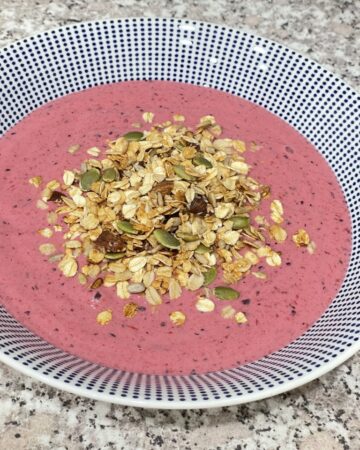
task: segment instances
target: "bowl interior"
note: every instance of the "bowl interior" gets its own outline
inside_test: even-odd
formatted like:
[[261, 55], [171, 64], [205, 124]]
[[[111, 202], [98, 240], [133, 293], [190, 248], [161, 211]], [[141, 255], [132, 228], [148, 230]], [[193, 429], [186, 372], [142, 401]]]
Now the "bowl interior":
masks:
[[358, 170], [360, 98], [349, 86], [315, 63], [276, 43], [239, 31], [211, 24], [171, 19], [147, 19], [137, 18], [78, 24], [45, 33], [14, 44], [0, 51], [0, 80], [2, 100], [0, 135], [33, 110], [51, 99], [97, 85], [127, 80], [172, 80], [212, 87], [245, 98], [263, 106], [289, 123], [313, 143], [332, 167], [343, 190], [352, 219], [353, 247], [347, 275], [338, 294], [322, 317], [303, 335], [286, 347], [260, 360], [231, 370], [191, 376], [153, 376], [123, 372], [94, 364], [60, 350], [34, 335], [19, 323], [0, 304], [0, 359], [13, 366], [52, 385], [83, 395], [124, 404], [154, 407], [201, 407], [233, 404], [257, 399], [292, 388], [326, 372], [351, 355], [359, 346], [360, 322], [360, 303], [358, 299], [360, 250], [359, 233], [360, 211], [360, 191], [354, 187]]

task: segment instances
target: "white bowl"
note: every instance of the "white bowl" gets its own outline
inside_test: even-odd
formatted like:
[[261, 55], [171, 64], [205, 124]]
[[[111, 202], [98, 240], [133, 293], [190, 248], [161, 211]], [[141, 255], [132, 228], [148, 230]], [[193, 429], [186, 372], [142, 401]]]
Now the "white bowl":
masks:
[[360, 193], [355, 183], [359, 175], [359, 96], [346, 84], [314, 62], [277, 43], [244, 32], [213, 24], [173, 19], [134, 18], [85, 23], [68, 26], [18, 42], [0, 51], [0, 83], [1, 89], [0, 134], [4, 133], [32, 110], [57, 97], [97, 85], [127, 80], [170, 80], [209, 86], [255, 102], [284, 119], [312, 142], [331, 165], [344, 192], [352, 220], [353, 243], [351, 260], [346, 277], [338, 294], [322, 317], [303, 335], [286, 347], [255, 362], [228, 370], [193, 376], [154, 376], [125, 372], [97, 365], [62, 351], [28, 331], [0, 306], [0, 360], [12, 367], [52, 386], [83, 396], [126, 405], [157, 408], [200, 408], [230, 405], [262, 399], [300, 386], [336, 367], [359, 349], [360, 319], [359, 283], [360, 275], [359, 205]]

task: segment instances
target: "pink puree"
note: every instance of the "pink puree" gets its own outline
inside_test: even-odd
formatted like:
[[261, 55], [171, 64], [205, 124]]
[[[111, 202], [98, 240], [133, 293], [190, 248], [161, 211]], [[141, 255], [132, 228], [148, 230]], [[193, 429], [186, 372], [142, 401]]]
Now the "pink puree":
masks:
[[[87, 359], [107, 366], [136, 372], [181, 374], [200, 373], [233, 367], [259, 358], [286, 345], [299, 336], [320, 317], [339, 289], [347, 267], [350, 248], [350, 222], [343, 196], [334, 174], [315, 148], [290, 126], [264, 109], [244, 100], [210, 89], [169, 82], [128, 82], [94, 88], [53, 101], [38, 109], [7, 133], [1, 141], [1, 195], [0, 252], [2, 259], [0, 274], [0, 302], [20, 321], [37, 334], [60, 348]], [[231, 303], [235, 308], [245, 312], [249, 321], [247, 325], [239, 325], [220, 316], [220, 309], [229, 303], [218, 301], [215, 313], [199, 313], [194, 306], [195, 294], [185, 293], [180, 300], [166, 302], [153, 312], [141, 296], [132, 298], [147, 309], [132, 319], [125, 319], [122, 314], [123, 300], [117, 298], [113, 288], [100, 288], [101, 298], [96, 300], [94, 294], [78, 283], [77, 279], [66, 279], [37, 249], [44, 240], [36, 231], [46, 226], [46, 213], [35, 208], [39, 192], [27, 182], [30, 177], [41, 175], [48, 180], [61, 177], [64, 169], [77, 167], [88, 156], [84, 150], [92, 146], [104, 147], [104, 142], [130, 130], [132, 122], [140, 122], [143, 110], [156, 113], [156, 121], [168, 120], [174, 113], [185, 114], [188, 125], [195, 125], [201, 115], [214, 114], [224, 129], [224, 136], [262, 143], [263, 148], [255, 153], [247, 152], [246, 157], [255, 166], [251, 175], [272, 187], [273, 197], [283, 201], [286, 220], [284, 224], [289, 234], [288, 241], [275, 247], [282, 252], [283, 266], [277, 269], [266, 266], [269, 280], [263, 281], [249, 276], [235, 287], [242, 293], [240, 299]], [[291, 236], [299, 227], [305, 227], [318, 246], [313, 256], [292, 244]], [[178, 328], [171, 325], [167, 315], [174, 310], [183, 310], [187, 317], [186, 325]], [[113, 321], [107, 326], [99, 326], [96, 321], [97, 312], [109, 308], [113, 309]], [[67, 152], [67, 147], [81, 143], [82, 149], [74, 157]], [[269, 200], [264, 210], [268, 212]]]

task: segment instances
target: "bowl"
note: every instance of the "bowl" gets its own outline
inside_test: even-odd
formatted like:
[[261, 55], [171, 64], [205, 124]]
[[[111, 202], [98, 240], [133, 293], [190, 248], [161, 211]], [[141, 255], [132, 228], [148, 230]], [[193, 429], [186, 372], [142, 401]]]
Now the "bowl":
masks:
[[310, 141], [330, 164], [344, 193], [352, 221], [352, 253], [347, 273], [340, 290], [326, 311], [312, 327], [289, 345], [254, 362], [228, 370], [188, 376], [161, 376], [126, 372], [95, 364], [63, 351], [30, 332], [0, 305], [0, 361], [34, 378], [57, 388], [90, 398], [126, 405], [153, 408], [205, 408], [239, 404], [272, 396], [300, 386], [328, 372], [346, 360], [359, 349], [360, 321], [359, 281], [360, 277], [360, 193], [355, 184], [359, 171], [359, 146], [360, 96], [341, 80], [314, 62], [275, 42], [241, 31], [214, 24], [186, 20], [151, 18], [130, 18], [77, 24], [49, 31], [13, 44], [0, 51], [0, 82], [2, 94], [0, 133], [4, 133], [37, 107], [58, 97], [94, 86], [127, 80], [171, 80], [214, 88], [255, 102], [285, 120]]

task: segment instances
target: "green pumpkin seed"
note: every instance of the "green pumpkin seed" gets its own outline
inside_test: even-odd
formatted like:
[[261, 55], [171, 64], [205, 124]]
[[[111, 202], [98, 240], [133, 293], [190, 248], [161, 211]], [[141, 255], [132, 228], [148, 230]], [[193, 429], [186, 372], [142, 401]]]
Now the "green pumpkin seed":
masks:
[[217, 298], [221, 300], [233, 300], [237, 299], [240, 295], [240, 293], [234, 289], [227, 287], [223, 286], [219, 286], [214, 289], [214, 293]]
[[167, 248], [176, 249], [180, 247], [180, 242], [175, 236], [170, 233], [166, 231], [161, 229], [156, 229], [153, 234], [157, 241], [162, 245]]
[[143, 139], [144, 135], [142, 132], [138, 131], [131, 131], [133, 132], [129, 132], [122, 136], [127, 140], [130, 141], [141, 141], [139, 140]]
[[211, 162], [202, 156], [200, 155], [196, 155], [193, 159], [193, 164], [197, 166], [202, 165], [206, 167], [207, 168], [212, 168], [213, 166]]
[[103, 171], [102, 177], [103, 181], [107, 182], [111, 182], [119, 179], [119, 173], [117, 169], [115, 168], [108, 168]]
[[211, 267], [208, 271], [203, 274], [204, 276], [204, 286], [206, 286], [210, 284], [215, 280], [217, 275], [217, 271], [215, 267]]
[[80, 179], [80, 187], [83, 191], [87, 191], [91, 190], [91, 185], [96, 182], [100, 179], [100, 172], [97, 168], [92, 168], [81, 174]]
[[120, 232], [120, 231], [124, 232], [128, 234], [137, 234], [138, 232], [139, 231], [135, 230], [133, 226], [130, 222], [126, 221], [119, 221], [121, 220], [114, 222], [114, 228], [115, 226], [116, 230]]
[[229, 219], [233, 222], [233, 230], [236, 230], [245, 228], [249, 226], [250, 222], [250, 218], [247, 216], [234, 216]]
[[181, 178], [187, 181], [192, 181], [196, 180], [196, 177], [187, 173], [185, 169], [182, 165], [175, 165], [174, 167], [174, 171], [176, 175], [177, 175]]
[[176, 236], [182, 239], [186, 242], [193, 242], [201, 239], [196, 235], [192, 235], [187, 233], [178, 232]]
[[210, 252], [211, 249], [210, 248], [205, 246], [204, 244], [200, 243], [200, 245], [195, 249], [195, 253], [200, 254], [204, 254]]
[[126, 254], [124, 253], [110, 253], [110, 252], [105, 254], [105, 258], [109, 260], [117, 260], [121, 258]]

